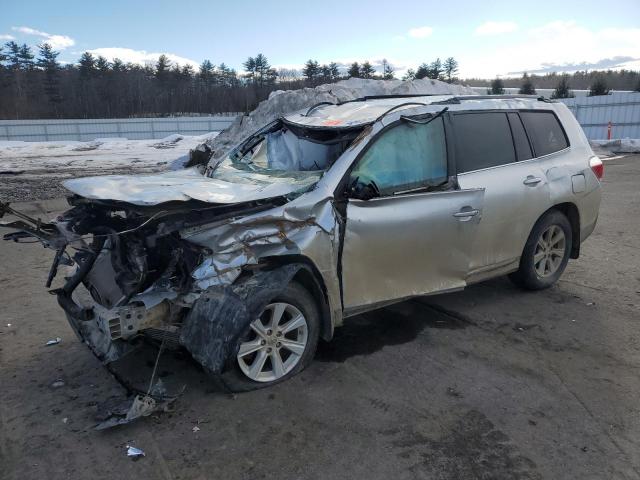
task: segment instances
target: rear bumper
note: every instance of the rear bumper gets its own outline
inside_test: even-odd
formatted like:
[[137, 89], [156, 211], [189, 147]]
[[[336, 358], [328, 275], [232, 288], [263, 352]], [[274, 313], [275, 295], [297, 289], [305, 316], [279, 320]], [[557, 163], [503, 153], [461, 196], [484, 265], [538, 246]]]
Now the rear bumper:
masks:
[[602, 196], [602, 187], [600, 183], [590, 171], [590, 175], [587, 175], [587, 193], [579, 197], [575, 202], [578, 208], [580, 219], [580, 243], [584, 242], [592, 233], [596, 226], [599, 214]]
[[597, 216], [596, 219], [587, 225], [582, 225], [580, 231], [580, 239], [581, 243], [585, 241], [592, 233], [594, 230], [596, 226], [597, 222]]

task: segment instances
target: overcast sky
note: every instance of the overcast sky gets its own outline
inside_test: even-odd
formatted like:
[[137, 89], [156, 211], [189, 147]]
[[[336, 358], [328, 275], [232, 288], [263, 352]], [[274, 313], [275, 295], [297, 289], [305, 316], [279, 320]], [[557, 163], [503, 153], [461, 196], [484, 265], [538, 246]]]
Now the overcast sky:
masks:
[[34, 45], [46, 40], [61, 52], [60, 60], [73, 63], [86, 50], [112, 58], [143, 63], [165, 52], [176, 62], [198, 64], [206, 58], [217, 64], [223, 62], [239, 70], [247, 56], [263, 52], [275, 67], [298, 67], [311, 57], [321, 62], [337, 61], [343, 63], [368, 60], [376, 64], [384, 57], [400, 72], [436, 58], [454, 57], [459, 61], [461, 77], [489, 77], [512, 74], [583, 69], [628, 68], [640, 69], [640, 0], [598, 1], [486, 1], [456, 0], [446, 1], [406, 0], [399, 2], [370, 0], [270, 1], [237, 0], [230, 2], [204, 0], [168, 1], [105, 0], [100, 2], [83, 0], [6, 0], [0, 18], [0, 41], [14, 40]]

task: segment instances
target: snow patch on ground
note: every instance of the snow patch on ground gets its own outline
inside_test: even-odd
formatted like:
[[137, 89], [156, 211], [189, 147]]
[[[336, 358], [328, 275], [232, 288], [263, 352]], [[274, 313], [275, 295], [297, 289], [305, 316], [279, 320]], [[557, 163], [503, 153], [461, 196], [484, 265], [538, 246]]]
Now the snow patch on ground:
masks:
[[624, 138], [626, 139], [604, 140], [591, 140], [590, 142], [595, 151], [595, 149], [606, 152], [610, 152], [615, 154], [620, 153], [640, 153], [640, 139], [634, 139]]
[[218, 132], [198, 136], [171, 135], [162, 139], [140, 140], [129, 140], [125, 138], [110, 138], [98, 139], [88, 142], [68, 141], [35, 142], [13, 141], [0, 141], [0, 173], [13, 174], [41, 171], [54, 171], [61, 174], [65, 171], [101, 170], [105, 171], [124, 168], [139, 169], [166, 166], [188, 155], [189, 150], [202, 143], [214, 139]]

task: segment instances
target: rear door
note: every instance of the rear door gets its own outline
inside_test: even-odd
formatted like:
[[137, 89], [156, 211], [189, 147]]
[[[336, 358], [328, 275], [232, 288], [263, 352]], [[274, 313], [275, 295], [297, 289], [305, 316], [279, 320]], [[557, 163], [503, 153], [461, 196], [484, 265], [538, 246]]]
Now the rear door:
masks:
[[[412, 296], [464, 287], [468, 270], [471, 249], [483, 208], [483, 188], [458, 189], [449, 177], [451, 173], [447, 159], [447, 146], [443, 119], [439, 118], [426, 125], [403, 121], [382, 132], [368, 147], [356, 162], [350, 177], [351, 193], [347, 203], [345, 232], [341, 256], [344, 306], [347, 311]], [[359, 192], [367, 189], [371, 198], [365, 199]]]
[[549, 190], [545, 173], [534, 158], [534, 154], [518, 113], [502, 111], [480, 111], [476, 112], [457, 112], [451, 116], [455, 134], [455, 159], [459, 182], [462, 188], [486, 188], [482, 222], [479, 226], [470, 261], [470, 274], [510, 265], [518, 261], [531, 229], [538, 218], [549, 206]]

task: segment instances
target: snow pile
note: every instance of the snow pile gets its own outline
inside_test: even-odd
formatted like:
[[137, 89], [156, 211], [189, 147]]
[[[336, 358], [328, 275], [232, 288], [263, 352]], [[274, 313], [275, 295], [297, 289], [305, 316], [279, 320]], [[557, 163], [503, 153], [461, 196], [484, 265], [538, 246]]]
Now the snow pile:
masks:
[[203, 142], [210, 141], [218, 134], [214, 133], [198, 136], [186, 136], [175, 134], [162, 139], [140, 140], [130, 140], [122, 138], [111, 138], [97, 139], [89, 142], [69, 141], [35, 142], [13, 141], [0, 141], [0, 174], [14, 174], [32, 172], [81, 173], [87, 170], [109, 171], [115, 169], [127, 169], [164, 168], [177, 161], [186, 161], [190, 150]]
[[626, 139], [604, 140], [590, 140], [591, 145], [597, 148], [614, 153], [640, 153], [640, 139], [634, 139], [624, 138]]
[[390, 80], [374, 80], [352, 78], [331, 84], [326, 84], [313, 88], [305, 88], [297, 90], [281, 91], [275, 91], [271, 93], [268, 99], [260, 103], [256, 109], [247, 116], [238, 117], [235, 122], [212, 141], [208, 142], [214, 151], [214, 157], [219, 158], [240, 141], [255, 131], [279, 117], [311, 106], [320, 102], [328, 102], [337, 103], [367, 96], [381, 95], [428, 94], [443, 94], [472, 95], [477, 94], [471, 88], [429, 79], [423, 79], [410, 81]]

